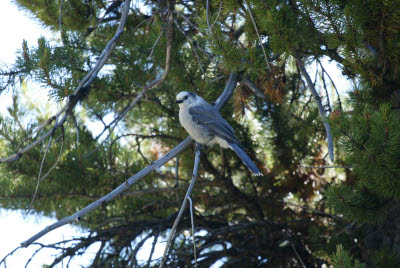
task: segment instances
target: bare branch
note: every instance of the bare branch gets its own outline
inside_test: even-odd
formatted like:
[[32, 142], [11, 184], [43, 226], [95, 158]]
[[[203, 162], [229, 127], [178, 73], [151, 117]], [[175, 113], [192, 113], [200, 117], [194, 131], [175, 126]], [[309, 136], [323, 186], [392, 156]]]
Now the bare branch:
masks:
[[174, 22], [177, 28], [188, 40], [204, 54], [211, 60], [209, 61], [216, 63], [212, 55], [204, 49], [197, 44], [197, 42], [196, 42], [181, 28], [176, 20], [174, 20]]
[[150, 55], [149, 55], [148, 59], [151, 59], [152, 56], [155, 48], [161, 38], [162, 35], [164, 31], [164, 29], [162, 30], [161, 31], [158, 37], [152, 47]]
[[35, 235], [21, 244], [24, 248], [28, 246], [35, 241], [49, 232], [73, 221], [78, 221], [85, 215], [95, 209], [99, 207], [104, 203], [108, 203], [115, 198], [132, 185], [151, 172], [157, 168], [159, 168], [182, 151], [191, 143], [192, 139], [191, 137], [187, 137], [184, 141], [165, 155], [153, 163], [132, 176], [125, 182], [105, 196], [99, 199], [87, 206], [81, 210], [68, 217], [61, 220], [47, 227], [40, 232]]
[[[179, 153], [185, 149], [190, 143], [191, 143], [192, 139], [189, 135], [185, 140], [162, 157], [137, 173], [129, 178], [126, 182], [122, 184], [105, 196], [101, 198], [90, 204], [81, 210], [68, 217], [48, 226], [44, 229], [27, 240], [21, 243], [21, 246], [26, 247], [28, 246], [41, 237], [53, 230], [70, 223], [74, 221], [79, 221], [83, 216], [104, 204], [109, 202], [118, 196], [127, 189], [142, 178], [154, 170], [162, 166], [171, 159], [175, 157]], [[218, 110], [222, 108], [232, 95], [237, 83], [237, 74], [232, 73], [224, 90], [220, 96], [217, 100], [215, 105]]]
[[[121, 34], [123, 33], [125, 24], [128, 14], [129, 10], [130, 0], [125, 0], [125, 4], [122, 16], [116, 33], [112, 39], [110, 40], [101, 54], [96, 64], [86, 76], [82, 79], [74, 93], [70, 97], [68, 103], [54, 116], [47, 121], [49, 125], [55, 118], [58, 118], [64, 113], [63, 117], [61, 118], [59, 122], [55, 124], [53, 128], [39, 138], [16, 153], [7, 157], [0, 159], [0, 162], [13, 161], [21, 158], [23, 154], [30, 150], [51, 135], [58, 128], [63, 125], [69, 115], [78, 102], [82, 95], [83, 94], [88, 91], [91, 84], [94, 80], [99, 72], [107, 61], [111, 55]], [[43, 124], [35, 131], [37, 132], [44, 128], [48, 124]]]
[[[56, 161], [44, 176], [41, 177], [42, 170], [45, 158], [46, 158], [46, 155], [51, 145], [51, 143], [53, 136], [50, 137], [49, 142], [43, 157], [39, 172], [38, 179], [35, 191], [30, 204], [28, 210], [26, 214], [30, 214], [29, 213], [33, 205], [33, 203], [36, 197], [40, 183], [40, 182], [46, 178], [57, 165], [61, 157], [64, 143], [64, 128], [65, 127], [61, 126], [61, 132], [62, 141], [59, 154]], [[57, 138], [55, 142], [56, 143], [58, 138]]]
[[191, 193], [192, 192], [197, 175], [200, 161], [201, 150], [198, 145], [197, 148], [195, 155], [195, 160], [193, 172], [192, 180], [189, 186], [184, 199], [182, 205], [173, 225], [173, 226], [170, 232], [167, 242], [163, 255], [161, 263], [159, 267], [162, 268], [166, 260], [166, 256], [169, 249], [172, 238], [174, 235], [179, 222], [185, 209], [187, 200]]
[[192, 200], [189, 195], [187, 198], [189, 200], [190, 204], [190, 209], [191, 221], [192, 231], [193, 247], [194, 252], [195, 266], [197, 268], [198, 266], [197, 261], [196, 246], [195, 239], [194, 224], [193, 207]]
[[317, 60], [320, 65], [323, 72], [324, 73], [327, 75], [331, 82], [335, 90], [338, 97], [338, 102], [340, 111], [342, 111], [342, 106], [341, 102], [340, 95], [336, 86], [333, 80], [329, 74], [325, 69], [319, 59], [317, 59]]
[[26, 213], [27, 214], [29, 214], [30, 210], [31, 210], [32, 206], [37, 194], [41, 179], [42, 167], [43, 169], [44, 162], [46, 158], [47, 153], [51, 145], [52, 140], [54, 135], [54, 131], [53, 133], [49, 139], [48, 144], [45, 150], [41, 163], [39, 170], [38, 179], [37, 177], [37, 182], [34, 194], [31, 200], [30, 204]]
[[165, 81], [169, 72], [170, 68], [171, 55], [173, 40], [173, 30], [172, 26], [173, 18], [172, 12], [170, 12], [168, 18], [167, 17], [168, 22], [167, 31], [167, 39], [166, 60], [165, 67], [162, 77], [156, 78], [150, 82], [144, 87], [142, 86], [143, 90], [137, 95], [133, 102], [132, 102], [124, 109], [122, 113], [117, 116], [109, 125], [105, 127], [101, 133], [97, 136], [99, 137], [103, 134], [106, 129], [113, 125], [107, 136], [95, 149], [88, 153], [82, 157], [86, 157], [97, 151], [111, 135], [118, 124], [126, 115], [128, 111], [135, 107], [138, 102], [142, 99], [146, 92], [156, 87]]
[[299, 165], [304, 168], [320, 169], [336, 168], [345, 168], [343, 169], [349, 168], [353, 168], [353, 166], [352, 165], [344, 166], [338, 166], [340, 165], [334, 166], [310, 166], [302, 165], [303, 164]]
[[248, 86], [253, 92], [254, 93], [260, 98], [262, 99], [266, 99], [265, 95], [263, 94], [261, 90], [248, 79], [247, 78], [243, 78], [242, 80], [246, 86]]
[[216, 18], [214, 22], [211, 26], [211, 30], [213, 28], [217, 21], [220, 15], [222, 10], [222, 6], [223, 2], [221, 0], [220, 3], [219, 11]]
[[261, 47], [267, 64], [267, 67], [270, 68], [269, 61], [266, 53], [265, 50], [264, 46], [257, 28], [257, 26], [252, 14], [250, 5], [248, 3], [246, 0], [244, 0], [244, 2], [246, 5], [248, 9], [249, 14], [254, 26], [254, 28], [257, 34], [260, 44]]
[[211, 34], [212, 34], [212, 32], [209, 20], [209, 14], [208, 16], [209, 10], [209, 0], [207, 0], [206, 3], [206, 17], [208, 28]]
[[225, 89], [215, 102], [215, 106], [219, 111], [223, 106], [231, 97], [236, 86], [238, 79], [237, 74], [235, 73], [231, 73]]
[[300, 261], [303, 267], [304, 268], [306, 268], [306, 266], [299, 255], [293, 243], [291, 243], [293, 249], [296, 255]]
[[330, 126], [327, 120], [325, 115], [325, 111], [322, 104], [321, 99], [312, 82], [310, 77], [302, 63], [300, 59], [299, 55], [297, 55], [296, 60], [299, 67], [300, 71], [305, 78], [314, 98], [317, 104], [319, 112], [325, 127], [328, 143], [328, 150], [331, 161], [334, 161], [334, 155], [333, 138], [330, 130]]
[[154, 240], [153, 241], [151, 250], [149, 256], [146, 266], [146, 267], [150, 267], [150, 265], [152, 258], [155, 248], [155, 247], [157, 243], [159, 234], [157, 232], [154, 236]]

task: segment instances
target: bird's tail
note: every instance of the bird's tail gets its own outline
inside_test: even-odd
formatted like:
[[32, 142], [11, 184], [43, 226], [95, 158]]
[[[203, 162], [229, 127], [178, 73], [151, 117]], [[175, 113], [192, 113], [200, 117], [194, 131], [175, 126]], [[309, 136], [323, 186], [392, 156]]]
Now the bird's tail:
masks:
[[230, 145], [231, 147], [236, 153], [242, 161], [255, 176], [261, 176], [263, 175], [245, 152], [241, 149], [239, 145], [232, 143]]

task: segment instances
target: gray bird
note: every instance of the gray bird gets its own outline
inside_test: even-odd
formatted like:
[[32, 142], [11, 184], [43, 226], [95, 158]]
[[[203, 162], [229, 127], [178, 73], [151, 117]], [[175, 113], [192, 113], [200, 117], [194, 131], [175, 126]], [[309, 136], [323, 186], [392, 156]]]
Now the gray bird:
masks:
[[245, 152], [243, 151], [242, 146], [234, 134], [234, 130], [221, 116], [216, 108], [205, 101], [204, 99], [192, 92], [187, 92], [183, 91], [178, 94], [176, 98], [180, 108], [179, 119], [181, 124], [195, 141], [204, 145], [211, 146], [217, 143], [224, 148], [229, 148], [235, 151], [236, 153], [242, 161], [254, 175], [259, 176], [263, 175]]

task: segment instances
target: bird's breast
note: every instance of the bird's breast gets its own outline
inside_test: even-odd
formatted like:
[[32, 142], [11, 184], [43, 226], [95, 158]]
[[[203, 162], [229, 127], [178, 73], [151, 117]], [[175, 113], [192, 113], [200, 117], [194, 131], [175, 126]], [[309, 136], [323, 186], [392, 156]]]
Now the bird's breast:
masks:
[[202, 144], [208, 144], [214, 137], [214, 136], [205, 126], [194, 121], [192, 116], [187, 109], [183, 108], [181, 108], [179, 114], [179, 119], [181, 124], [193, 139], [198, 142]]

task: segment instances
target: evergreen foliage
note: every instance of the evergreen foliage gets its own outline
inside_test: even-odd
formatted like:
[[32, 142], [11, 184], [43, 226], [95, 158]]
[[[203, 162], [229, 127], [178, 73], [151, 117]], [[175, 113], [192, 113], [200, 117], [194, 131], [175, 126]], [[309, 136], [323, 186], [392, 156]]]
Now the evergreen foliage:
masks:
[[[254, 178], [232, 151], [217, 147], [203, 148], [198, 179], [193, 195], [198, 267], [208, 267], [215, 263], [230, 267], [319, 267], [324, 264], [336, 267], [394, 267], [399, 263], [400, 242], [400, 75], [400, 1], [324, 0], [291, 1], [269, 0], [139, 1], [131, 4], [124, 30], [109, 59], [89, 87], [83, 89], [75, 100], [73, 95], [82, 80], [93, 67], [117, 29], [125, 1], [89, 0], [58, 1], [38, 0], [15, 0], [18, 6], [59, 36], [57, 40], [39, 39], [36, 45], [23, 42], [14, 65], [0, 69], [0, 93], [13, 92], [14, 102], [7, 115], [0, 115], [0, 158], [12, 155], [53, 129], [62, 116], [56, 117], [42, 105], [24, 102], [32, 94], [47, 94], [50, 102], [62, 105], [76, 103], [66, 113], [66, 122], [31, 149], [0, 165], [0, 206], [9, 209], [27, 209], [41, 177], [33, 207], [33, 212], [65, 218], [105, 195], [179, 144], [188, 135], [178, 122], [178, 109], [174, 97], [181, 91], [194, 91], [211, 103], [221, 94], [231, 73], [237, 74], [239, 81], [231, 100], [222, 108], [221, 114], [232, 126], [248, 154], [266, 176]], [[137, 254], [145, 242], [155, 245], [164, 241], [170, 230], [191, 177], [195, 152], [191, 146], [164, 166], [139, 181], [119, 197], [88, 214], [76, 224], [91, 232], [90, 236], [78, 238], [74, 244], [57, 244], [60, 253], [47, 264], [53, 266], [86, 251], [90, 245], [100, 242], [101, 246], [93, 259], [92, 267], [156, 267], [162, 260]], [[186, 234], [190, 227], [190, 216], [185, 212], [176, 232], [166, 263], [168, 267], [194, 267], [192, 239]], [[326, 161], [327, 145], [323, 120], [308, 85], [297, 66], [298, 61], [310, 68], [317, 66], [317, 73], [312, 78], [335, 138], [335, 164]], [[336, 63], [343, 76], [353, 83], [348, 95], [330, 79], [327, 61]], [[167, 78], [142, 96], [143, 89], [166, 72]], [[172, 42], [170, 63], [166, 61], [167, 47]], [[341, 165], [336, 169], [303, 167]], [[28, 81], [38, 83], [42, 88], [30, 88]], [[92, 126], [94, 121], [102, 127], [100, 131]]]
[[336, 253], [332, 255], [332, 261], [333, 267], [338, 268], [366, 268], [365, 264], [360, 263], [357, 259], [353, 261], [353, 258], [348, 251], [344, 250], [342, 245], [338, 245], [337, 248]]

